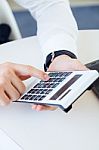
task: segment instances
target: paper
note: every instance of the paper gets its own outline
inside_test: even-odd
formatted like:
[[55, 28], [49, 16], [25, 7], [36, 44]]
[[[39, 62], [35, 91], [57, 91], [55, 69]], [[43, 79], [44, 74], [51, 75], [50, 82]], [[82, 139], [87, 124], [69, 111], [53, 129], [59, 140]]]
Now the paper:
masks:
[[12, 140], [14, 139], [11, 139], [1, 128], [0, 130], [0, 150], [21, 150], [23, 149]]

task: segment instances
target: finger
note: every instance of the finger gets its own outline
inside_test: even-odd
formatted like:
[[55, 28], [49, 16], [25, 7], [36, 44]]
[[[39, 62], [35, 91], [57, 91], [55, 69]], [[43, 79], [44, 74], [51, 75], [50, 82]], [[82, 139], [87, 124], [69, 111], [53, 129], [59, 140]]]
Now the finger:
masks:
[[48, 74], [40, 70], [35, 68], [36, 67], [32, 67], [31, 70], [32, 74], [31, 72], [32, 76], [33, 76], [43, 80], [48, 80], [49, 78]]
[[56, 109], [56, 107], [54, 107], [46, 105], [37, 105], [37, 106], [36, 110], [39, 111], [48, 110], [52, 111]]
[[[17, 77], [17, 75], [13, 73], [12, 77], [11, 78], [11, 82], [12, 86], [14, 89], [15, 91], [15, 88], [17, 92], [20, 93], [21, 96], [24, 92], [26, 88], [24, 84], [20, 79], [21, 78]], [[11, 86], [11, 85], [10, 84], [10, 86]]]
[[32, 109], [36, 110], [37, 106], [35, 103], [33, 106], [32, 104]]
[[34, 67], [27, 65], [17, 64], [13, 64], [12, 66], [18, 76], [24, 78], [25, 77], [29, 77], [33, 76], [39, 78], [43, 80], [48, 80], [49, 79], [48, 75], [44, 72], [38, 69], [37, 69]]
[[28, 75], [23, 75], [25, 76], [21, 75], [18, 75], [19, 78], [23, 81], [28, 79], [32, 76]]
[[56, 109], [58, 107], [54, 107], [46, 105], [34, 105], [33, 104], [32, 109], [39, 111], [48, 110], [52, 110], [52, 111]]
[[10, 101], [13, 101], [18, 99], [21, 95], [19, 91], [9, 82], [5, 87], [5, 92], [8, 97], [9, 97]]
[[10, 99], [9, 98], [6, 94], [5, 92], [0, 90], [0, 105], [3, 106], [8, 105], [10, 103]]

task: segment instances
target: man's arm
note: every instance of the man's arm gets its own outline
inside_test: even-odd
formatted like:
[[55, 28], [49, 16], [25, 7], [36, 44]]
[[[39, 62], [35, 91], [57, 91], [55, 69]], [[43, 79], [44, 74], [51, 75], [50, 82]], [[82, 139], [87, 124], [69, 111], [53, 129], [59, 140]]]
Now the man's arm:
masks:
[[[68, 0], [15, 0], [18, 2], [23, 6], [28, 9], [29, 9], [32, 15], [37, 21], [37, 33], [40, 45], [41, 45], [41, 49], [43, 53], [44, 58], [44, 62], [45, 64], [46, 57], [52, 52], [63, 50], [67, 51], [77, 56], [77, 49], [76, 44], [78, 29], [77, 30], [77, 25], [71, 11]], [[53, 60], [49, 65], [48, 71], [52, 71], [75, 70], [86, 70], [87, 68], [76, 59], [72, 58], [70, 54], [62, 53], [62, 55], [59, 55], [53, 59]], [[33, 105], [33, 109], [38, 110], [53, 110], [54, 108], [49, 106], [35, 105]]]
[[37, 33], [42, 52], [43, 52], [44, 60], [45, 61], [47, 55], [52, 52], [54, 51], [63, 50], [67, 50], [77, 55], [76, 46], [77, 34], [78, 30], [77, 29], [77, 25], [71, 11], [68, 0], [16, 0], [16, 2], [17, 2], [29, 10], [34, 18], [36, 19], [37, 23]]

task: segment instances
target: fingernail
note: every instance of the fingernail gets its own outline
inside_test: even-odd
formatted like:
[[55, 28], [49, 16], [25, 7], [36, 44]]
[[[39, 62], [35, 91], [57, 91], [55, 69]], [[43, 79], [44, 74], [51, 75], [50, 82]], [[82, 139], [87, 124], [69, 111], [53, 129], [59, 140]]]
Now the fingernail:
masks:
[[44, 78], [45, 80], [49, 80], [49, 76], [46, 74], [45, 73]]

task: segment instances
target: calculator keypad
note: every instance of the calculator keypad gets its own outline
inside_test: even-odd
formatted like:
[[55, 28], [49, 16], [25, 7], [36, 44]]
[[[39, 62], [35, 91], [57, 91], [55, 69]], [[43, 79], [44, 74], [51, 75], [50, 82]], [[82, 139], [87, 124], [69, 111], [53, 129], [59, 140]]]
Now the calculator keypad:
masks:
[[42, 101], [51, 91], [52, 93], [52, 90], [58, 86], [65, 78], [66, 80], [66, 76], [67, 77], [73, 72], [52, 72], [48, 74], [50, 78], [48, 81], [42, 81], [42, 80], [38, 83], [32, 88], [23, 96], [22, 95], [21, 100], [29, 100], [38, 101]]

